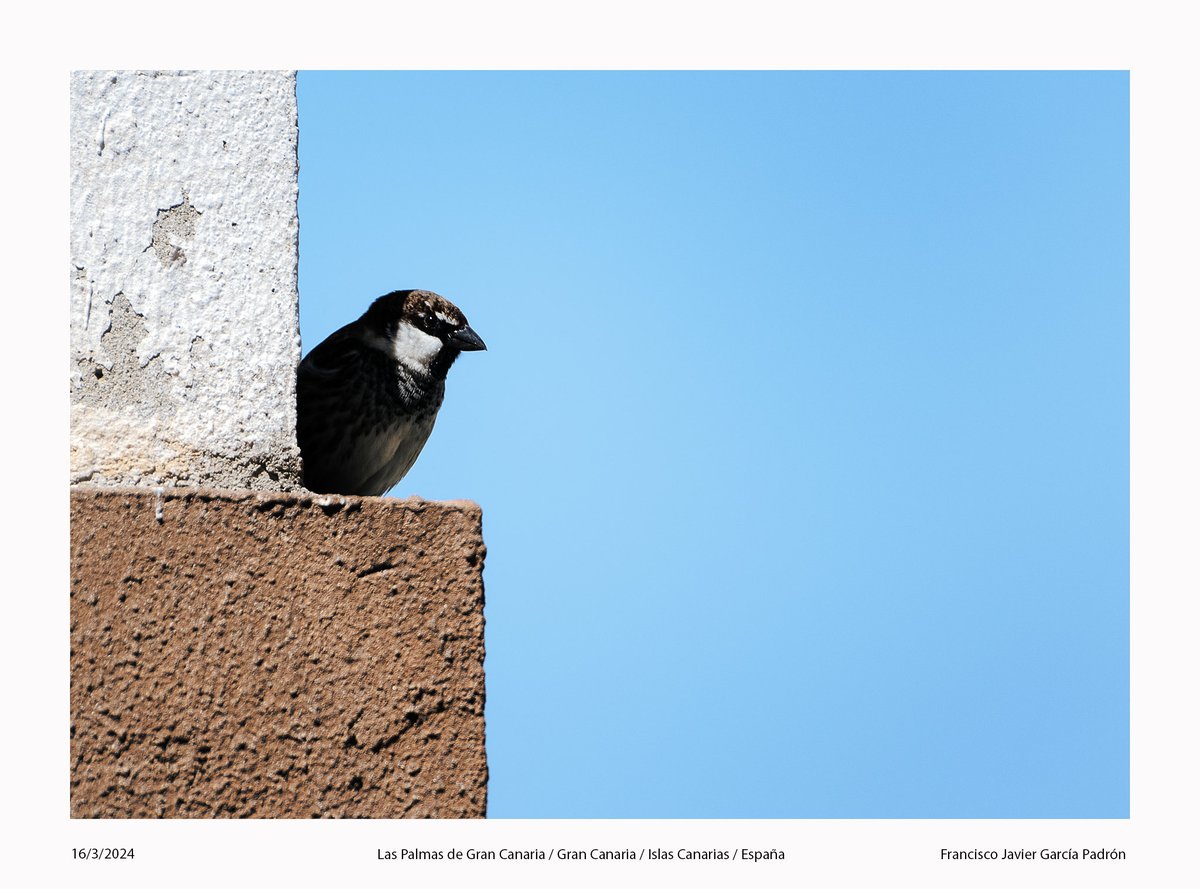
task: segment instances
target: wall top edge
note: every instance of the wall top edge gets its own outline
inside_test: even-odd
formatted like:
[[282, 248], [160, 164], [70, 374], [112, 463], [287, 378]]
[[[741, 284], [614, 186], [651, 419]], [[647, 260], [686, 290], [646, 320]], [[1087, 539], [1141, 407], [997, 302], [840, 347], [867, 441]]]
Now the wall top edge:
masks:
[[171, 501], [252, 503], [258, 506], [285, 505], [316, 506], [330, 512], [368, 508], [407, 511], [442, 510], [465, 513], [475, 516], [482, 516], [482, 509], [478, 503], [465, 499], [443, 501], [429, 500], [416, 496], [404, 498], [317, 494], [309, 491], [286, 492], [200, 487], [101, 486], [84, 484], [71, 485], [71, 499], [76, 500], [116, 499], [132, 497], [154, 499], [163, 502]]

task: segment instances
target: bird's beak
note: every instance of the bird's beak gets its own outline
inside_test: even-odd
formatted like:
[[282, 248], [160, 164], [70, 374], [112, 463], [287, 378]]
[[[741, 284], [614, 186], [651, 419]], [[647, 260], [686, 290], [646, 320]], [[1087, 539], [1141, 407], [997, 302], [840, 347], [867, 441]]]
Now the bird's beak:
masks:
[[484, 342], [472, 328], [467, 325], [450, 333], [448, 337], [451, 344], [460, 351], [469, 351], [486, 350], [486, 346]]

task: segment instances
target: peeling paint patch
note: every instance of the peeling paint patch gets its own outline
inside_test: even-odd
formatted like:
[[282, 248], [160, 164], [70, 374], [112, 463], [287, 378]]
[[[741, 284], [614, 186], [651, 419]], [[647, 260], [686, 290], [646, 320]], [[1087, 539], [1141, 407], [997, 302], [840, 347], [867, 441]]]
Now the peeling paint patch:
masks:
[[194, 238], [196, 221], [201, 214], [189, 201], [188, 194], [183, 192], [183, 201], [166, 209], [158, 209], [153, 227], [152, 243], [148, 249], [153, 249], [163, 266], [181, 265], [187, 262], [187, 258], [182, 245]]
[[76, 359], [78, 381], [72, 391], [72, 401], [76, 403], [86, 402], [121, 413], [168, 418], [175, 413], [157, 356], [151, 358], [143, 368], [138, 355], [139, 345], [148, 337], [148, 330], [144, 320], [122, 292], [113, 299], [107, 326], [101, 337], [102, 357], [84, 356]]

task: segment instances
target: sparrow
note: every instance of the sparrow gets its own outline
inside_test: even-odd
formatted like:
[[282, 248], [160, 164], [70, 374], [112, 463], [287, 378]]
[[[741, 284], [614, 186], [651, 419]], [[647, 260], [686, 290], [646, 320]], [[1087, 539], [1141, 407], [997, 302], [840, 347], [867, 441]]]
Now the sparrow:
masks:
[[299, 365], [297, 380], [297, 436], [302, 459], [304, 487], [316, 493], [380, 496], [401, 480], [412, 467], [430, 434], [443, 401], [447, 373], [461, 352], [487, 349], [459, 309], [445, 298], [428, 290], [400, 290], [378, 297], [361, 317], [336, 331], [314, 348]]

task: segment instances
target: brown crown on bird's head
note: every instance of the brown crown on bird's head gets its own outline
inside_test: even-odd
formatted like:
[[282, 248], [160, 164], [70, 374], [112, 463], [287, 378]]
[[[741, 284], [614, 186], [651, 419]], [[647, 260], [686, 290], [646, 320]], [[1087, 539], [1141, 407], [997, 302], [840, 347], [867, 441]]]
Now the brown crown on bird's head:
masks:
[[378, 298], [371, 304], [364, 317], [367, 322], [388, 336], [392, 336], [401, 322], [406, 322], [419, 330], [441, 339], [445, 344], [459, 351], [470, 351], [487, 349], [482, 340], [470, 327], [464, 314], [451, 302], [439, 294], [426, 290], [415, 289], [394, 291]]

